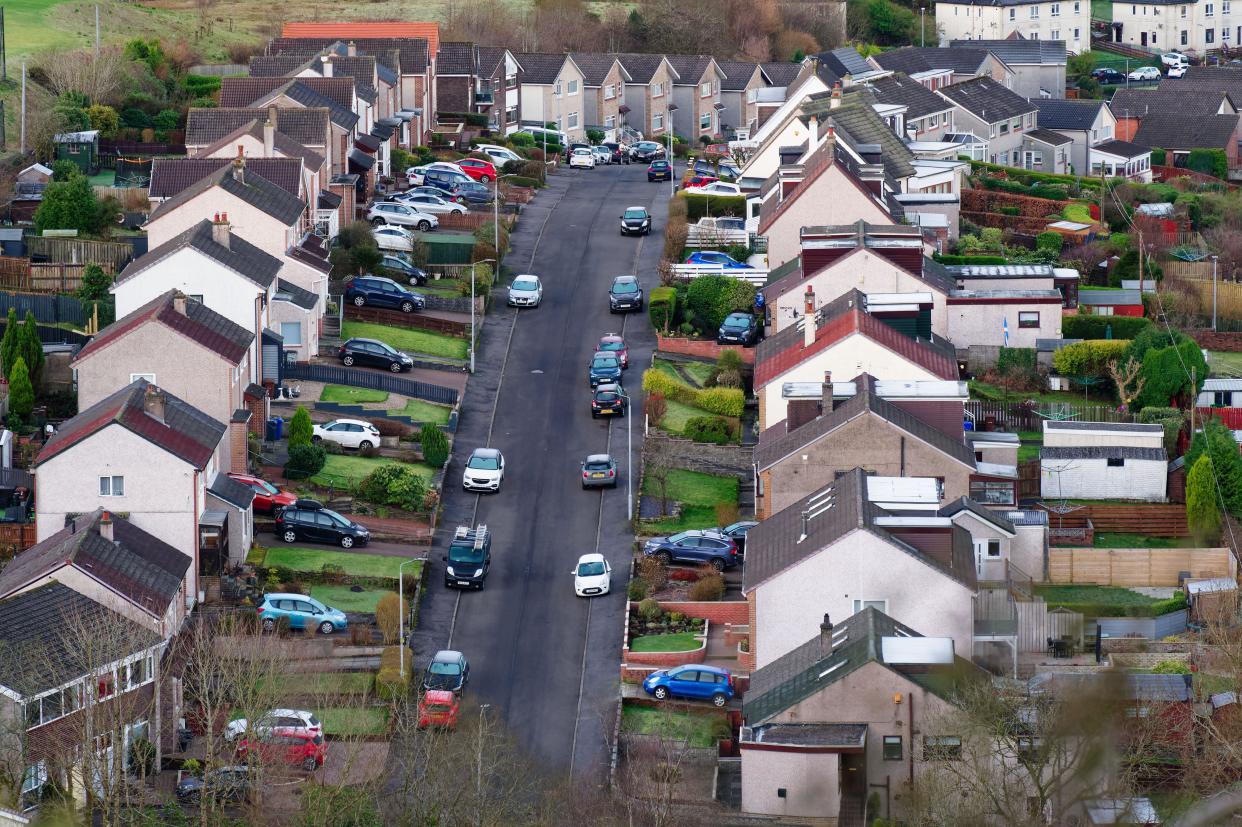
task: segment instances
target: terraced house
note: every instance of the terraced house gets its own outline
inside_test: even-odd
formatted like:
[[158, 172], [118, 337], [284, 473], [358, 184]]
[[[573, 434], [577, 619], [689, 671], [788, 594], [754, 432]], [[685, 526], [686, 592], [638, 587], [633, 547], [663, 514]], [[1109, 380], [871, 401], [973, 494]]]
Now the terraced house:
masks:
[[625, 85], [631, 79], [620, 60], [614, 55], [599, 53], [572, 53], [571, 57], [583, 73], [583, 116], [588, 128], [603, 129], [608, 140], [615, 140], [617, 128], [621, 125], [623, 116], [621, 110], [625, 105]]
[[721, 90], [726, 75], [713, 57], [705, 55], [666, 55], [676, 74], [673, 85], [673, 101], [677, 108], [672, 115], [675, 133], [696, 142], [700, 135], [714, 136], [720, 133], [720, 113], [725, 107], [721, 100]]
[[670, 127], [671, 120], [668, 106], [673, 102], [672, 86], [678, 76], [666, 56], [657, 54], [616, 53], [629, 78], [625, 85], [625, 106], [629, 111], [623, 114], [622, 122], [650, 137], [663, 136]]

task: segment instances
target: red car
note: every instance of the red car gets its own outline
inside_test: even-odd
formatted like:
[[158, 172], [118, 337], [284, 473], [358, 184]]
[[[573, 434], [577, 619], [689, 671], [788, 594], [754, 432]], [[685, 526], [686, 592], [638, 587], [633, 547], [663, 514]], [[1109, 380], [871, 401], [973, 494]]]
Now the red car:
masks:
[[719, 180], [719, 178], [710, 175], [692, 174], [688, 173], [682, 183], [682, 188], [687, 190], [702, 187]]
[[295, 494], [283, 491], [270, 483], [258, 477], [237, 473], [229, 473], [229, 477], [251, 488], [255, 493], [253, 504], [254, 511], [261, 513], [273, 513], [279, 508], [291, 505], [298, 499]]
[[496, 179], [497, 175], [496, 169], [491, 162], [474, 158], [465, 158], [456, 162], [461, 169], [470, 177], [483, 183], [487, 183]]
[[[300, 767], [307, 772], [311, 772], [323, 765], [326, 755], [326, 747], [322, 734], [297, 733], [259, 735], [253, 742], [253, 747], [260, 762], [266, 764], [283, 764]], [[252, 746], [252, 742], [244, 737], [237, 745], [237, 756], [239, 760], [245, 760]]]
[[618, 356], [622, 368], [626, 370], [629, 366], [628, 359], [628, 347], [623, 337], [618, 334], [613, 333], [609, 333], [602, 336], [596, 349], [597, 352], [605, 352], [612, 353]]
[[420, 700], [418, 710], [418, 728], [436, 727], [451, 729], [455, 729], [458, 720], [460, 709], [460, 701], [454, 692], [446, 690], [428, 690]]

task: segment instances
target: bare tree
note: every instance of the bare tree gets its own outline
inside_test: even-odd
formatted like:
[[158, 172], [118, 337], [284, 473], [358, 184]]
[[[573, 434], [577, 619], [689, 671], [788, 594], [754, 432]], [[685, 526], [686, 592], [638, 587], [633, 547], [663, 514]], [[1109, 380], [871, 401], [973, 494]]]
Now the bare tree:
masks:
[[58, 96], [66, 92], [82, 93], [91, 103], [110, 103], [115, 101], [125, 79], [124, 66], [128, 63], [120, 47], [103, 47], [97, 54], [91, 48], [48, 53], [40, 59], [39, 66], [52, 93]]
[[1108, 364], [1109, 375], [1115, 384], [1117, 389], [1120, 403], [1126, 409], [1141, 395], [1146, 379], [1140, 375], [1143, 366], [1131, 356], [1124, 365], [1120, 364], [1120, 360], [1114, 360]]

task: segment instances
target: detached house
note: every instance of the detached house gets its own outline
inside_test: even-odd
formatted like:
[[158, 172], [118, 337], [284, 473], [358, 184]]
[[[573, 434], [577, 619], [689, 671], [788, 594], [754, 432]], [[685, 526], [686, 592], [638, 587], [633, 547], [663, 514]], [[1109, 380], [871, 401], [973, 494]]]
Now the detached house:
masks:
[[903, 73], [932, 91], [941, 87], [979, 77], [986, 76], [1005, 86], [1010, 86], [1014, 73], [1000, 59], [986, 49], [962, 47], [949, 48], [908, 46], [881, 52], [867, 59], [874, 65], [892, 73]]
[[1024, 137], [1026, 132], [1036, 129], [1038, 112], [1037, 106], [986, 76], [941, 88], [937, 92], [956, 106], [954, 122], [958, 132], [969, 132], [988, 142], [989, 161], [994, 164], [1024, 166]]
[[1164, 433], [1162, 425], [1068, 421], [1044, 421], [1044, 441], [1040, 453], [1041, 496], [1047, 499], [1120, 499], [1159, 502], [1166, 500], [1168, 463], [1164, 445]]
[[[1090, 8], [1086, 0], [1071, 0], [1049, 3], [1045, 0], [1038, 5], [1042, 7], [1045, 23], [1051, 22], [1055, 36], [1028, 37], [1004, 35], [994, 36], [1002, 39], [971, 39], [950, 41], [950, 48], [960, 47], [986, 49], [1002, 61], [1014, 72], [1014, 79], [1008, 87], [1024, 98], [1064, 98], [1065, 94], [1068, 53], [1078, 53], [1090, 48], [1088, 22]], [[1015, 5], [1009, 5], [1002, 8], [1010, 14], [1015, 14]], [[1022, 6], [1018, 5], [1016, 9], [1020, 15]]]
[[714, 58], [708, 55], [665, 55], [676, 74], [673, 83], [673, 101], [677, 107], [672, 119], [675, 133], [697, 143], [699, 136], [715, 136], [721, 133], [720, 113], [725, 108], [721, 98], [722, 85], [726, 75]]
[[655, 140], [666, 134], [666, 130], [671, 129], [671, 118], [668, 106], [673, 103], [673, 83], [679, 77], [665, 55], [640, 53], [621, 53], [614, 56], [619, 59], [629, 78], [625, 85], [625, 106], [629, 111], [623, 114], [622, 123], [642, 132], [646, 138]]
[[[255, 128], [255, 122], [265, 124], [274, 113], [274, 131], [326, 160], [330, 173], [341, 172], [346, 160], [340, 155], [340, 146], [331, 140], [332, 127], [329, 110], [325, 107], [309, 109], [283, 108], [275, 107], [274, 112], [266, 108], [223, 109], [219, 108], [193, 108], [188, 111], [185, 135], [187, 157], [193, 158], [205, 155], [218, 155], [223, 147], [226, 157], [238, 156], [236, 145], [243, 142], [235, 139]], [[229, 138], [231, 143], [218, 146], [224, 138]], [[259, 136], [259, 141], [266, 147], [266, 140]], [[215, 149], [214, 153], [207, 152], [209, 147]], [[267, 157], [266, 151], [261, 157]]]
[[1038, 108], [1038, 121], [1041, 128], [1053, 130], [1072, 140], [1069, 160], [1071, 173], [1084, 174], [1094, 167], [1093, 151], [1094, 146], [1114, 140], [1117, 120], [1107, 102], [1102, 100], [1030, 99]]
[[953, 121], [954, 104], [905, 74], [895, 73], [889, 76], [869, 81], [868, 86], [873, 90], [877, 102], [883, 105], [903, 107], [903, 134], [899, 136], [912, 141], [942, 141], [950, 133], [955, 131]]

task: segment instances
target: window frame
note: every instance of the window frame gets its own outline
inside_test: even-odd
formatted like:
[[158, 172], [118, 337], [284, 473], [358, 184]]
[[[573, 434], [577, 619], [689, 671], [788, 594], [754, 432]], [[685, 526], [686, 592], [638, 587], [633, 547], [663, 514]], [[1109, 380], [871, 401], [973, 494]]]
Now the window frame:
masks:
[[962, 760], [962, 740], [960, 736], [939, 736], [923, 735], [923, 761], [929, 761]]
[[902, 735], [884, 735], [882, 738], [882, 760], [887, 761], [900, 761], [904, 760], [904, 744]]
[[1038, 329], [1040, 326], [1040, 311], [1018, 311], [1018, 329]]
[[888, 614], [888, 605], [889, 601], [886, 599], [854, 599], [853, 602], [854, 609], [853, 614], [857, 614], [867, 608], [875, 608], [884, 614]]
[[[99, 496], [104, 497], [121, 497], [125, 496], [124, 475], [101, 475], [99, 478]], [[120, 480], [119, 493], [117, 490], [117, 481]], [[107, 484], [105, 488], [105, 481]]]

